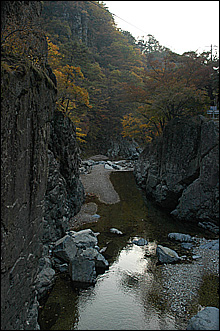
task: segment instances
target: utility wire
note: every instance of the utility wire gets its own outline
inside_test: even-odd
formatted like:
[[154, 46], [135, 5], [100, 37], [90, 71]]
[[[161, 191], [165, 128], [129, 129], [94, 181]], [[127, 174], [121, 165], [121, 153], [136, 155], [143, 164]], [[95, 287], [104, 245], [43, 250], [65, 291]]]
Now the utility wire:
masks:
[[[148, 34], [147, 32], [141, 29], [127, 21], [123, 19], [115, 14], [110, 12], [112, 15], [120, 19], [130, 25], [143, 32], [146, 34]], [[106, 10], [106, 9], [100, 6], [98, 6], [100, 5], [92, 1], [87, 1], [97, 6], [101, 9]]]

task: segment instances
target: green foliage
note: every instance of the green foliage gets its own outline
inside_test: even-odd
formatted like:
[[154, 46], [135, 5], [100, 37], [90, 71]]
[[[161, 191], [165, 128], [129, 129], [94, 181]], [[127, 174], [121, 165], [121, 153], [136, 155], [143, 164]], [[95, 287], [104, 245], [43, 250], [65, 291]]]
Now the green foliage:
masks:
[[46, 34], [49, 38], [49, 62], [57, 76], [58, 84], [58, 108], [71, 118], [77, 126], [82, 139], [93, 142], [104, 136], [110, 139], [119, 134], [136, 139], [141, 143], [146, 143], [162, 132], [168, 121], [177, 116], [192, 116], [196, 114], [204, 114], [210, 102], [218, 98], [218, 69], [213, 70], [214, 66], [218, 68], [218, 59], [210, 61], [209, 54], [198, 55], [194, 52], [185, 53], [181, 56], [172, 52], [158, 42], [154, 36], [150, 35], [137, 40], [127, 31], [123, 31], [117, 28], [114, 22], [113, 16], [108, 10], [103, 2], [95, 1], [43, 1], [42, 25]]
[[[66, 107], [71, 108], [72, 119], [77, 118], [77, 122], [82, 133], [87, 135], [86, 139], [95, 140], [104, 133], [107, 136], [112, 136], [121, 132], [122, 128], [121, 121], [125, 113], [132, 111], [134, 107], [127, 100], [123, 84], [128, 81], [135, 82], [138, 80], [139, 71], [143, 66], [141, 52], [132, 40], [132, 36], [116, 28], [112, 14], [106, 9], [104, 4], [94, 1], [45, 1], [43, 8], [42, 25], [52, 44], [59, 49], [59, 53], [49, 57], [49, 62], [58, 78], [58, 82], [61, 81], [61, 73], [67, 65], [71, 67], [79, 67], [83, 75], [84, 79], [78, 76], [74, 78], [74, 83], [78, 88], [72, 88], [73, 95], [78, 89], [78, 102], [80, 99], [80, 91], [86, 95], [90, 108], [88, 108], [88, 104], [82, 102], [75, 105], [66, 99], [66, 103], [62, 104], [62, 110]], [[64, 93], [70, 92], [70, 89], [66, 88], [63, 80], [59, 96]]]

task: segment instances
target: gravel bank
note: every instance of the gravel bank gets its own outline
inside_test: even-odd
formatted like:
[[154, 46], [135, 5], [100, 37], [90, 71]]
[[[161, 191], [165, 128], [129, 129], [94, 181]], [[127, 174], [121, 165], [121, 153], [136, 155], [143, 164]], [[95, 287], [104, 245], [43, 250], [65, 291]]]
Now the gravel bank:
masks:
[[[201, 248], [197, 246], [192, 249], [192, 255], [201, 256], [189, 263], [175, 264], [160, 265], [159, 268], [161, 272], [162, 276], [162, 290], [164, 294], [164, 299], [166, 303], [170, 306], [171, 311], [175, 312], [176, 316], [181, 317], [188, 319], [191, 317], [189, 312], [192, 302], [196, 302], [196, 299], [198, 295], [198, 290], [202, 282], [203, 275], [212, 274], [219, 276], [219, 250], [205, 249]], [[210, 241], [203, 238], [195, 238], [194, 236], [193, 240], [199, 245], [209, 242]], [[197, 303], [198, 311], [201, 309]]]

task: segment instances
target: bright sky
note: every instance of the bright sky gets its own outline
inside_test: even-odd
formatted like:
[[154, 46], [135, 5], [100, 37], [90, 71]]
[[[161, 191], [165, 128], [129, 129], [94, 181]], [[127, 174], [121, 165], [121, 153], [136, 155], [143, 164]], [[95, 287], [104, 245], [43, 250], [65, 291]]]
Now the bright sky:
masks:
[[[151, 34], [158, 40], [161, 45], [169, 48], [173, 51], [179, 54], [188, 51], [198, 51], [199, 53], [210, 50], [212, 43], [213, 53], [219, 50], [219, 1], [103, 1], [106, 5], [111, 13], [119, 17], [114, 16], [117, 27], [130, 32], [136, 38]], [[129, 22], [129, 24], [123, 21]]]

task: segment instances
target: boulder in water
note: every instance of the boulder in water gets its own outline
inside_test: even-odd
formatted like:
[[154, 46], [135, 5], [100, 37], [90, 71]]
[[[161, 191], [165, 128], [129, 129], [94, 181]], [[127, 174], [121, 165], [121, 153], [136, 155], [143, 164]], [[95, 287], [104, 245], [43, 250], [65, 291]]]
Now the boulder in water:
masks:
[[143, 238], [141, 238], [137, 240], [134, 240], [131, 242], [139, 246], [143, 246], [148, 244], [148, 241]]
[[110, 232], [118, 235], [122, 235], [123, 233], [119, 230], [115, 228], [111, 228], [110, 231]]

